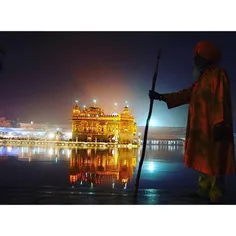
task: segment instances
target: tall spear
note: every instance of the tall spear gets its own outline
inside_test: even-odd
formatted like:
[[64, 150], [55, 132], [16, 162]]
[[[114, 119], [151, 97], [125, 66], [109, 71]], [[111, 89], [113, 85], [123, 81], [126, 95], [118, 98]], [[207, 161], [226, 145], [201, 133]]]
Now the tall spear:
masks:
[[[139, 186], [139, 182], [142, 166], [144, 160], [146, 147], [149, 123], [152, 113], [154, 99], [150, 99], [150, 104], [148, 116], [146, 121], [146, 125], [144, 135], [143, 145], [141, 157], [137, 174], [136, 181], [134, 188], [134, 195], [136, 198], [138, 190]], [[159, 48], [157, 59], [156, 66], [152, 82], [152, 91], [155, 91], [155, 86], [158, 73], [158, 68], [159, 64], [160, 54], [161, 52]]]

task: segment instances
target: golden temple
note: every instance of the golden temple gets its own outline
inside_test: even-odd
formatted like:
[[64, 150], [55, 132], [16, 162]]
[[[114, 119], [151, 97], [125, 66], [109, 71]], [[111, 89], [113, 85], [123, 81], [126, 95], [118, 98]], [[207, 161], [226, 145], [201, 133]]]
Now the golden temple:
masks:
[[103, 110], [94, 102], [93, 105], [88, 108], [84, 106], [82, 109], [77, 103], [73, 108], [72, 115], [72, 141], [85, 142], [113, 142], [123, 144], [132, 144], [137, 131], [136, 121], [135, 123], [134, 117], [131, 113], [127, 104], [123, 110], [120, 114], [115, 113], [110, 115], [105, 114]]

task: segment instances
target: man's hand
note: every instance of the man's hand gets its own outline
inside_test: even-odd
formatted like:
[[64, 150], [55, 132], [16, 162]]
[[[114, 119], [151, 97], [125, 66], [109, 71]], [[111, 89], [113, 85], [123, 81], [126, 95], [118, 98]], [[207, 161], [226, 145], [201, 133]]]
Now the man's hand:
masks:
[[150, 99], [156, 100], [160, 100], [161, 102], [162, 98], [162, 95], [157, 92], [150, 90], [149, 91], [149, 95]]

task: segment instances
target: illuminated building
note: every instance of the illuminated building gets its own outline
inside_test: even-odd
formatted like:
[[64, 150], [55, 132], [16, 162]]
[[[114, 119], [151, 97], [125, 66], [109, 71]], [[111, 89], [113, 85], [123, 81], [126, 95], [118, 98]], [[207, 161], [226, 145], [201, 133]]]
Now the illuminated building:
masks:
[[11, 122], [4, 117], [0, 117], [0, 127], [11, 127]]
[[32, 121], [29, 123], [19, 123], [19, 128], [22, 128], [28, 130], [28, 129], [31, 130], [46, 130], [48, 128], [47, 124], [37, 124]]
[[135, 121], [127, 104], [123, 110], [120, 114], [115, 114], [109, 115], [105, 114], [103, 110], [97, 106], [95, 101], [93, 105], [88, 108], [84, 107], [82, 108], [77, 104], [73, 107], [72, 118], [72, 141], [81, 141], [88, 142], [86, 141], [97, 142], [108, 142], [129, 143], [133, 143], [134, 136], [136, 135], [137, 129]]
[[105, 185], [114, 186], [117, 182], [123, 186], [123, 188], [126, 188], [127, 184], [131, 182], [133, 177], [134, 170], [136, 165], [136, 161], [137, 151], [136, 149], [103, 149], [105, 150], [99, 149], [72, 149], [72, 152], [70, 160], [70, 183], [74, 185], [77, 183], [83, 185], [87, 185], [91, 186], [103, 184], [101, 185]]

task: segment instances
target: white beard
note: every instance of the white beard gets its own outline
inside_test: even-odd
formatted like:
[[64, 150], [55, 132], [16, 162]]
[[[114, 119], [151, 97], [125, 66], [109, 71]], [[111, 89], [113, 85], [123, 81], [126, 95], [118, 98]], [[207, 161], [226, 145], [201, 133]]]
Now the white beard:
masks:
[[198, 67], [194, 66], [193, 72], [193, 76], [196, 80], [201, 74], [201, 72]]

